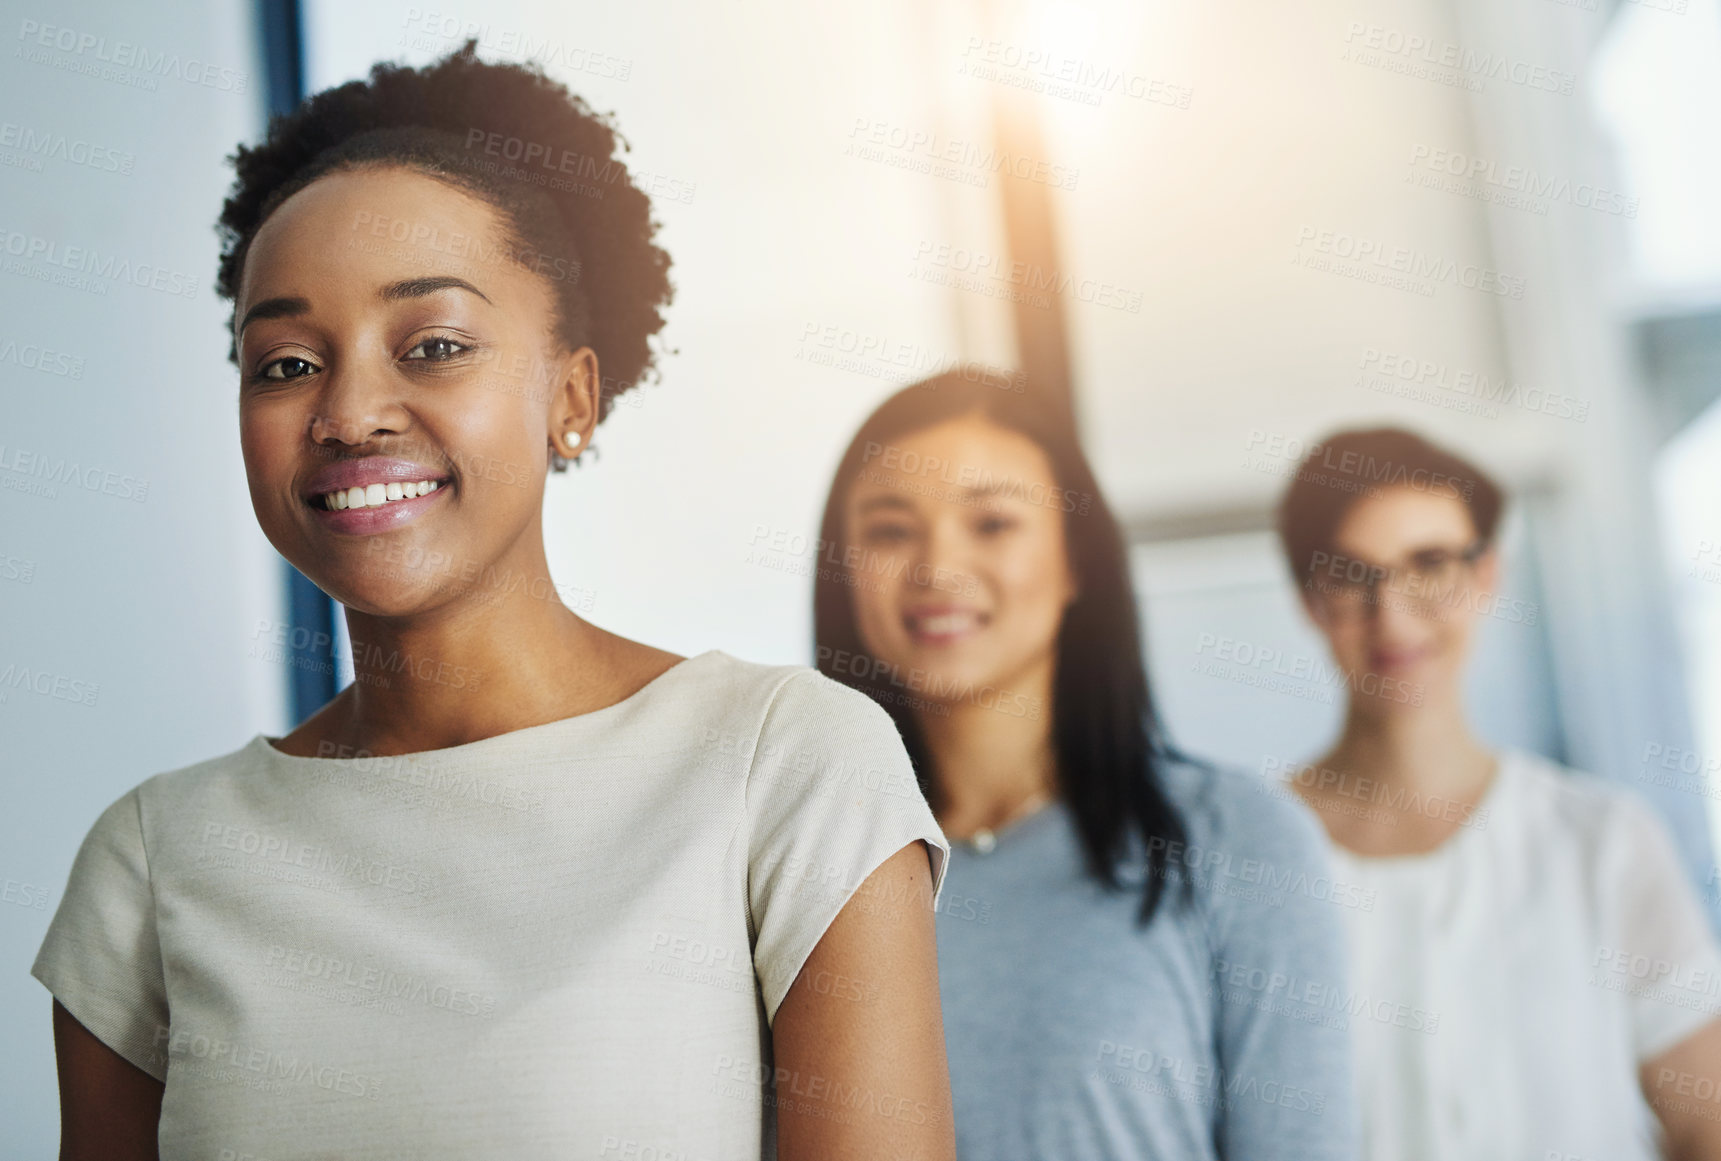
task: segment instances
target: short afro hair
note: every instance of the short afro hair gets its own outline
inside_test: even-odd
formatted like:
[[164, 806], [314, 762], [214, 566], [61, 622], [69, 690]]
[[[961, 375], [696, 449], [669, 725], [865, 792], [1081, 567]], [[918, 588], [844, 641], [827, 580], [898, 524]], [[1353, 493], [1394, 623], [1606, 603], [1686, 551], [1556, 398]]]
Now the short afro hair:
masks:
[[1467, 509], [1479, 543], [1492, 545], [1506, 499], [1500, 485], [1478, 466], [1406, 429], [1389, 427], [1339, 431], [1312, 445], [1279, 502], [1275, 524], [1289, 569], [1298, 585], [1304, 584], [1319, 552], [1333, 552], [1333, 540], [1352, 507], [1360, 500], [1394, 487], [1407, 487], [1453, 498]]
[[[377, 62], [366, 81], [352, 81], [310, 96], [289, 113], [272, 117], [262, 144], [241, 147], [229, 158], [237, 175], [216, 227], [222, 242], [216, 291], [235, 304], [247, 252], [262, 223], [289, 197], [328, 172], [365, 165], [401, 164], [470, 193], [500, 210], [508, 231], [507, 248], [564, 273], [549, 280], [558, 302], [558, 336], [573, 349], [588, 345], [597, 353], [602, 381], [599, 420], [607, 415], [615, 397], [658, 371], [650, 339], [665, 325], [662, 309], [673, 300], [669, 254], [655, 244], [651, 203], [615, 153], [631, 149], [608, 114], [599, 114], [535, 64], [494, 64], [477, 59], [477, 41], [469, 38], [458, 50], [422, 68]], [[230, 339], [229, 359], [237, 365], [238, 351]]]

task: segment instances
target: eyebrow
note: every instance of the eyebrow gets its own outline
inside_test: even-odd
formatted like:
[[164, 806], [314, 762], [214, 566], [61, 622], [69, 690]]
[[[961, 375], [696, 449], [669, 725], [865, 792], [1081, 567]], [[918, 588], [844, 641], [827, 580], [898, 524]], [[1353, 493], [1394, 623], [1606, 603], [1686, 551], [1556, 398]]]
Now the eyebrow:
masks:
[[[420, 298], [447, 289], [464, 289], [490, 304], [492, 300], [475, 286], [463, 279], [448, 275], [438, 275], [402, 280], [386, 285], [379, 290], [378, 297], [385, 302], [399, 301]], [[294, 296], [281, 296], [259, 302], [246, 312], [235, 333], [240, 334], [253, 320], [295, 317], [310, 312], [310, 303], [306, 298]]]
[[864, 499], [857, 505], [858, 513], [864, 515], [874, 510], [881, 509], [898, 509], [906, 511], [912, 511], [913, 507], [905, 498], [888, 494], [879, 494]]

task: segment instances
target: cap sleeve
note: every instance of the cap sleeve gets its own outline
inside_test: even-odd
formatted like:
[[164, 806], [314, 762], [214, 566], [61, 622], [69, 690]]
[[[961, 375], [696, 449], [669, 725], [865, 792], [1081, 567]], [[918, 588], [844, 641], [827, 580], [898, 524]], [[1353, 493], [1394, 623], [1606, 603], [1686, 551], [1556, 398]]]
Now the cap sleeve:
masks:
[[1600, 949], [1596, 964], [1605, 986], [1628, 994], [1635, 1051], [1640, 1062], [1660, 1055], [1721, 1013], [1721, 1002], [1714, 993], [1721, 980], [1721, 952], [1710, 923], [1678, 858], [1670, 831], [1649, 806], [1632, 797], [1620, 795], [1604, 880], [1617, 884], [1611, 928], [1618, 933], [1615, 947]]
[[909, 758], [889, 714], [864, 695], [807, 668], [794, 673], [779, 686], [764, 717], [747, 779], [746, 802], [749, 830], [748, 898], [754, 937], [753, 956], [767, 1015], [770, 1021], [812, 950], [861, 883], [889, 857], [919, 838], [932, 853], [933, 896], [921, 904], [933, 907], [942, 888], [949, 847], [920, 790]]
[[169, 1016], [148, 863], [143, 838], [138, 793], [135, 788], [105, 809], [86, 835], [74, 859], [67, 884], [31, 971], [79, 1023], [130, 1063], [160, 1080], [166, 1080], [167, 1059], [155, 1051], [158, 1030], [167, 1028]]

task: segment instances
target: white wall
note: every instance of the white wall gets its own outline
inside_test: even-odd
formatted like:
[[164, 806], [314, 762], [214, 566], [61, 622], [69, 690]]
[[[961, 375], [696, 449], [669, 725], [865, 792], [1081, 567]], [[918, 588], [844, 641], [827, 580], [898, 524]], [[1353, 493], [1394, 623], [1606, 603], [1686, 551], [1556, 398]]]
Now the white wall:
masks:
[[[0, 1044], [0, 1113], [6, 1157], [51, 1157], [59, 1135], [48, 993], [28, 972], [80, 841], [102, 808], [147, 776], [236, 748], [255, 732], [277, 730], [285, 716], [282, 667], [249, 655], [255, 624], [280, 616], [278, 563], [252, 516], [236, 436], [236, 378], [225, 359], [224, 312], [212, 293], [217, 247], [212, 227], [231, 175], [221, 159], [260, 124], [261, 77], [245, 6], [198, 2], [146, 8], [105, 0], [29, 4], [6, 0], [6, 67], [0, 71], [0, 555], [0, 875]], [[143, 285], [96, 273], [78, 287], [44, 280], [93, 254], [98, 266], [127, 264]], [[169, 72], [127, 67], [100, 73], [123, 41], [140, 47]], [[192, 61], [214, 64], [216, 88], [183, 80]], [[59, 474], [69, 462], [85, 475], [45, 487], [31, 467]], [[161, 269], [165, 290], [153, 289], [146, 265]], [[55, 353], [40, 370], [40, 349]]]

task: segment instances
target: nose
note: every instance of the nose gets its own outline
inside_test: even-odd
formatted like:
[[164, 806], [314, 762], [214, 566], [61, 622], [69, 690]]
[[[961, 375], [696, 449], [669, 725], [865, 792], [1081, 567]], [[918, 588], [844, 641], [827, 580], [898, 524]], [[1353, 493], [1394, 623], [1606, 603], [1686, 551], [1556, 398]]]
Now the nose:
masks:
[[1419, 639], [1428, 632], [1430, 622], [1444, 619], [1448, 611], [1439, 604], [1388, 583], [1383, 583], [1375, 587], [1372, 598], [1364, 607], [1371, 634], [1379, 641], [1389, 642]]
[[358, 447], [382, 436], [403, 433], [409, 422], [398, 389], [389, 376], [365, 366], [362, 359], [342, 358], [331, 360], [331, 366], [324, 371], [310, 424], [310, 438], [320, 446], [340, 445]]
[[960, 586], [962, 578], [970, 576], [973, 565], [973, 543], [959, 512], [952, 512], [932, 521], [910, 575], [917, 587], [948, 590]]

